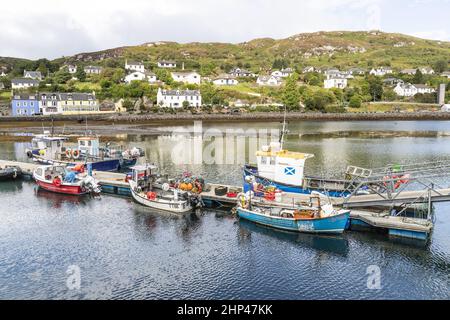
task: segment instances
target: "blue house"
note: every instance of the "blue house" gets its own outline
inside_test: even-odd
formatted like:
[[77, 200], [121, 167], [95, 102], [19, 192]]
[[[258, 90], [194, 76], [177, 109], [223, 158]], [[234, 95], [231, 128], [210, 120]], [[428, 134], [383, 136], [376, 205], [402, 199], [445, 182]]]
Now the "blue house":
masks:
[[12, 99], [11, 105], [12, 107], [12, 116], [31, 116], [35, 114], [39, 113], [39, 104], [37, 94], [15, 94]]

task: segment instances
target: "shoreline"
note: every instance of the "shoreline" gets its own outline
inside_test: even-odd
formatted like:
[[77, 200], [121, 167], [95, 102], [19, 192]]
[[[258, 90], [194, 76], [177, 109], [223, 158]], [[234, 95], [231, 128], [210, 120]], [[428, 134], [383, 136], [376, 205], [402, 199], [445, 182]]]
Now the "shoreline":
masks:
[[[46, 121], [65, 122], [84, 122], [84, 120], [99, 122], [124, 124], [129, 123], [156, 124], [164, 124], [169, 121], [173, 124], [175, 122], [204, 121], [231, 122], [246, 122], [253, 121], [257, 122], [272, 121], [282, 121], [284, 116], [284, 112], [256, 112], [252, 113], [230, 114], [190, 114], [186, 113], [178, 114], [113, 114], [69, 115], [44, 116], [18, 117], [0, 117], [0, 125], [6, 123], [24, 123], [28, 122], [33, 123]], [[395, 113], [312, 113], [290, 112], [286, 116], [286, 120], [328, 121], [431, 121], [429, 120], [443, 121], [450, 120], [450, 112], [427, 112]]]

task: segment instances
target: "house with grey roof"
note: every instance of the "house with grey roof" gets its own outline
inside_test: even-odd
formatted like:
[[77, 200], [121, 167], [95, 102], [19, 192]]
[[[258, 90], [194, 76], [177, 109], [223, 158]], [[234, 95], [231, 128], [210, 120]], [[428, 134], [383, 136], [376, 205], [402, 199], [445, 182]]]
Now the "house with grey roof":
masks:
[[99, 66], [87, 66], [83, 68], [85, 73], [90, 75], [91, 74], [100, 74], [102, 72], [103, 68]]
[[24, 78], [28, 78], [38, 80], [42, 80], [42, 75], [40, 71], [32, 71], [24, 70], [23, 76]]
[[238, 80], [233, 76], [228, 74], [222, 74], [218, 76], [212, 81], [215, 85], [236, 85], [238, 84]]
[[411, 75], [415, 75], [417, 71], [417, 69], [404, 69], [399, 72], [402, 74]]
[[135, 71], [144, 72], [145, 72], [145, 68], [143, 62], [138, 61], [126, 60], [125, 63], [125, 69], [131, 72]]
[[158, 106], [162, 107], [177, 108], [181, 108], [185, 102], [189, 103], [189, 107], [201, 107], [202, 103], [202, 99], [201, 94], [199, 90], [166, 90], [159, 88], [157, 95], [157, 102]]
[[169, 60], [162, 60], [157, 62], [157, 66], [160, 68], [176, 68], [177, 65], [175, 61]]
[[355, 67], [351, 67], [353, 68], [349, 68], [348, 71], [351, 75], [365, 75], [366, 72], [367, 71], [361, 68]]
[[231, 75], [235, 77], [255, 77], [256, 75], [250, 71], [236, 67], [237, 68], [233, 68], [229, 73]]
[[34, 79], [26, 78], [17, 78], [11, 80], [11, 85], [12, 89], [26, 89], [32, 87], [38, 87], [39, 85], [39, 81]]

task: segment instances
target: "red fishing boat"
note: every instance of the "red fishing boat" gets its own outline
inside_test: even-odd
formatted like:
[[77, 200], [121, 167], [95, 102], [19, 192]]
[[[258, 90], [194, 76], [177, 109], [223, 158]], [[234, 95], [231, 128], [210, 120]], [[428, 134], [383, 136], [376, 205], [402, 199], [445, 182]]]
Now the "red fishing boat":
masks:
[[41, 166], [35, 169], [33, 176], [39, 186], [44, 189], [53, 192], [72, 195], [81, 195], [89, 193], [100, 193], [100, 188], [96, 180], [91, 176], [84, 174], [84, 170], [81, 169], [82, 164], [70, 170], [61, 165], [51, 165], [47, 166]]

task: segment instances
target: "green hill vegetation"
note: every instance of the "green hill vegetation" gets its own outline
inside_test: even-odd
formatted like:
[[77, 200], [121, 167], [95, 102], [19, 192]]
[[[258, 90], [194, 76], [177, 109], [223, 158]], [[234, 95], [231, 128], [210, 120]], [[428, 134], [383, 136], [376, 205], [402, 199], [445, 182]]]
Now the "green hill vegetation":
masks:
[[[337, 31], [298, 34], [285, 39], [261, 38], [238, 44], [224, 43], [199, 43], [151, 42], [136, 46], [116, 48], [95, 52], [78, 54], [53, 60], [41, 59], [35, 61], [11, 58], [0, 58], [0, 70], [8, 70], [8, 76], [2, 80], [8, 90], [12, 77], [22, 76], [24, 69], [41, 71], [46, 77], [39, 90], [95, 91], [99, 98], [116, 100], [121, 98], [130, 99], [146, 96], [155, 101], [157, 88], [146, 83], [124, 84], [120, 81], [125, 75], [123, 68], [126, 59], [142, 61], [147, 69], [157, 73], [158, 78], [164, 81], [167, 88], [179, 88], [200, 89], [207, 98], [203, 103], [227, 105], [238, 99], [250, 104], [267, 104], [279, 102], [287, 104], [295, 109], [299, 102], [309, 109], [320, 110], [342, 111], [344, 106], [349, 106], [353, 110], [363, 107], [372, 101], [409, 101], [397, 98], [391, 87], [384, 85], [381, 78], [366, 75], [350, 80], [347, 89], [323, 89], [323, 73], [301, 73], [304, 67], [349, 69], [355, 66], [369, 71], [373, 67], [386, 66], [394, 68], [393, 76], [412, 83], [421, 83], [436, 87], [440, 83], [446, 83], [448, 88], [448, 80], [439, 74], [448, 70], [450, 59], [450, 42], [429, 40], [393, 33], [385, 33], [378, 31], [365, 31], [357, 32]], [[219, 74], [228, 72], [235, 67], [243, 68], [258, 74], [266, 74], [275, 69], [290, 67], [295, 70], [295, 81], [288, 81], [280, 88], [259, 87], [255, 83], [255, 79], [239, 79], [239, 85], [227, 87], [214, 87], [208, 84], [198, 86], [173, 83], [167, 71], [156, 68], [158, 60], [173, 60], [177, 62], [177, 69], [196, 70], [204, 77], [213, 78]], [[400, 70], [407, 68], [417, 69], [421, 67], [431, 67], [436, 71], [436, 75], [420, 75], [412, 76], [399, 74]], [[104, 67], [101, 75], [86, 76], [81, 70], [86, 65], [96, 65]], [[80, 68], [76, 76], [79, 80], [73, 80], [67, 71], [59, 69], [65, 64], [75, 64]], [[435, 94], [414, 96], [414, 102], [434, 103], [436, 99]]]

